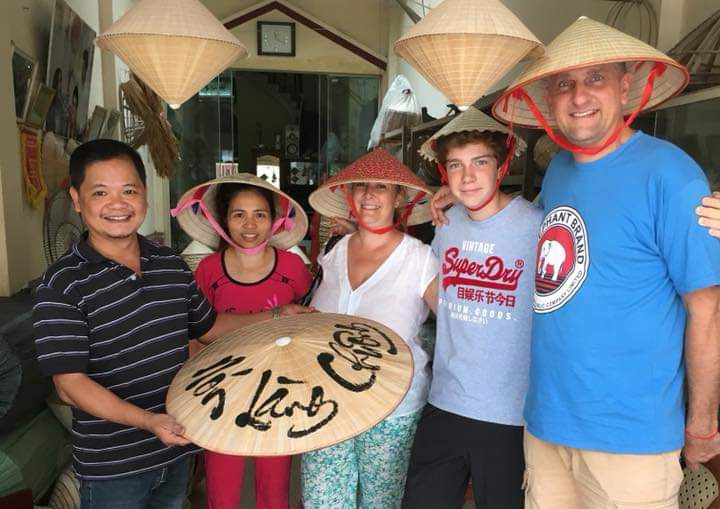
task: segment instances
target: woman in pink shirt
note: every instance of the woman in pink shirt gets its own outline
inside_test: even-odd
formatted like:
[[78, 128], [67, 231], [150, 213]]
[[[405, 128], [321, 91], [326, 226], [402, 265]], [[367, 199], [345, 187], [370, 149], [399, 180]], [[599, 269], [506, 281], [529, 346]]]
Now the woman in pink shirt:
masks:
[[[303, 260], [297, 255], [278, 248], [294, 246], [307, 232], [307, 217], [296, 202], [263, 180], [248, 174], [236, 176], [210, 181], [187, 192], [178, 205], [178, 220], [187, 233], [206, 244], [213, 239], [220, 244], [218, 250], [201, 261], [195, 272], [197, 284], [216, 311], [257, 315], [258, 320], [290, 315], [308, 310], [296, 304], [310, 289], [311, 275]], [[204, 451], [208, 509], [236, 509], [241, 499], [245, 461], [244, 457]], [[255, 457], [256, 508], [261, 509], [288, 509], [291, 456]]]

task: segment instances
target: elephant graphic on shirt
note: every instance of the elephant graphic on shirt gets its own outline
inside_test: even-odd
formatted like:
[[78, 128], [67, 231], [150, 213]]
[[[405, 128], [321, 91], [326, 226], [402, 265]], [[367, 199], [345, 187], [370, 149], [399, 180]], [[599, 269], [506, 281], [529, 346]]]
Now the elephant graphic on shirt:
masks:
[[541, 246], [540, 258], [538, 264], [538, 273], [542, 279], [548, 274], [548, 267], [550, 264], [553, 268], [552, 275], [552, 281], [557, 281], [562, 265], [566, 259], [567, 254], [563, 246], [559, 241], [553, 240], [545, 240]]

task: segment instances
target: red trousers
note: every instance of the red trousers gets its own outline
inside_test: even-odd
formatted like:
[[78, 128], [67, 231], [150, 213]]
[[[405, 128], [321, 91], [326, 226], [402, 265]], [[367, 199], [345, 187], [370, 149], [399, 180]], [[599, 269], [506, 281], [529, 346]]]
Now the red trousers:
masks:
[[[237, 509], [241, 499], [244, 476], [245, 457], [221, 454], [208, 451], [204, 453], [208, 509]], [[292, 456], [279, 456], [277, 457], [254, 457], [255, 465], [256, 509], [289, 509], [289, 481]]]

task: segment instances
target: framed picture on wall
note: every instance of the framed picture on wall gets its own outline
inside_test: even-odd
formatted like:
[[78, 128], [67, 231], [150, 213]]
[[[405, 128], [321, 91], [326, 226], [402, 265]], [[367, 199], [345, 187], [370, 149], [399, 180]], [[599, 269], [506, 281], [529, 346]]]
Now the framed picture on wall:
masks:
[[25, 125], [37, 129], [43, 129], [47, 115], [55, 94], [55, 90], [43, 84], [40, 84], [34, 93], [25, 118]]
[[16, 118], [18, 122], [24, 122], [29, 105], [37, 72], [37, 61], [22, 51], [12, 44], [12, 69]]
[[70, 8], [64, 0], [55, 0], [52, 19], [46, 81], [47, 85], [57, 91], [47, 118], [46, 129], [66, 138], [80, 138], [88, 121], [90, 88], [95, 48], [94, 41], [96, 34], [89, 25]]
[[257, 21], [257, 49], [258, 55], [269, 56], [295, 56], [295, 23], [289, 22], [269, 22]]

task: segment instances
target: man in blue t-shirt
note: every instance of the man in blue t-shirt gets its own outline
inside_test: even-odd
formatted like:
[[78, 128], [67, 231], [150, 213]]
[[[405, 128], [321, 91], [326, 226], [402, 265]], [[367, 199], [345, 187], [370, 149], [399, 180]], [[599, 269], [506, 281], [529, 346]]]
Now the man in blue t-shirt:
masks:
[[[527, 508], [560, 509], [623, 507], [666, 509], [678, 507], [677, 495], [682, 475], [678, 459], [681, 447], [691, 467], [720, 453], [718, 414], [720, 393], [720, 243], [698, 225], [693, 210], [710, 191], [705, 176], [694, 161], [674, 145], [630, 129], [629, 123], [640, 110], [656, 105], [683, 89], [687, 72], [676, 62], [633, 38], [587, 18], [580, 18], [548, 45], [545, 57], [530, 65], [493, 108], [499, 118], [545, 129], [565, 150], [554, 158], [545, 176], [541, 201], [546, 214], [541, 226], [537, 252], [530, 380], [526, 409]], [[687, 402], [683, 392], [687, 379]]]

